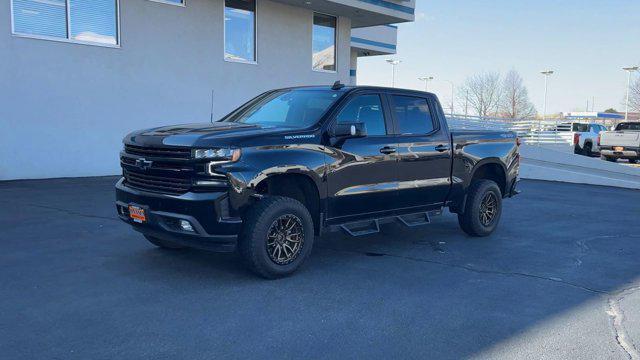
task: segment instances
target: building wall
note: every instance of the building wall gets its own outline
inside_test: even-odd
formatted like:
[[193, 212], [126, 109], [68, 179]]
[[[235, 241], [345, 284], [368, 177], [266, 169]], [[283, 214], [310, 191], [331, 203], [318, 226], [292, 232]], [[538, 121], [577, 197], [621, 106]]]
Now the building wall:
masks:
[[350, 83], [350, 18], [340, 17], [338, 23], [338, 70], [335, 74], [311, 71], [311, 48], [312, 14], [310, 10], [266, 0], [257, 0], [257, 65], [224, 61], [223, 26], [223, 0], [188, 0], [185, 8], [144, 0], [120, 0], [121, 48], [110, 48], [17, 37], [11, 35], [11, 9], [7, 1], [0, 8], [0, 155], [0, 180], [30, 178], [106, 175], [119, 173], [118, 154], [123, 136], [133, 130], [169, 124], [210, 121], [211, 91], [214, 90], [214, 117], [218, 118], [255, 95], [272, 88], [314, 84], [330, 84], [337, 80]]

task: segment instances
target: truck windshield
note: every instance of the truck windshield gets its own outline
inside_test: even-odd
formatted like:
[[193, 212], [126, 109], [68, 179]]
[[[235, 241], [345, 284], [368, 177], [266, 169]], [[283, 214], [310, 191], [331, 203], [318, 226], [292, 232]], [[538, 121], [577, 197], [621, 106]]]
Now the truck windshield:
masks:
[[271, 126], [299, 128], [306, 128], [316, 124], [328, 109], [341, 97], [342, 93], [328, 90], [314, 90], [300, 89], [298, 90], [281, 90], [269, 93], [258, 97], [221, 120], [224, 122], [235, 122], [249, 124], [256, 124], [266, 126]]
[[640, 131], [640, 123], [621, 123], [616, 126], [616, 131], [624, 130], [639, 131]]

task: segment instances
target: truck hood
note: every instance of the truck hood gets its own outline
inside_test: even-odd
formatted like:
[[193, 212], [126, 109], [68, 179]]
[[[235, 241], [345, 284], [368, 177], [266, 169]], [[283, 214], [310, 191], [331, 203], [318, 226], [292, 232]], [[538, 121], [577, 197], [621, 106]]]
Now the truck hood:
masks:
[[242, 143], [257, 137], [266, 137], [270, 135], [275, 136], [284, 133], [288, 133], [299, 129], [287, 127], [276, 127], [264, 126], [253, 124], [247, 124], [227, 122], [214, 122], [212, 123], [185, 124], [161, 127], [137, 131], [130, 134], [125, 137], [124, 142], [131, 145], [148, 146], [186, 146], [190, 147], [225, 146], [241, 146]]

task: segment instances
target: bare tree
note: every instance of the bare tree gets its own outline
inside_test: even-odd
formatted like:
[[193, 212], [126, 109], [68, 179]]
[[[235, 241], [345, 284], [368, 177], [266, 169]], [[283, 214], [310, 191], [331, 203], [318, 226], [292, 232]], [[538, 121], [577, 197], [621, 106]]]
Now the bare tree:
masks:
[[639, 112], [640, 112], [640, 78], [639, 78], [634, 81], [631, 85], [629, 96], [629, 107], [630, 111]]
[[465, 102], [465, 106], [469, 106], [478, 116], [486, 116], [497, 113], [499, 106], [501, 89], [500, 74], [495, 72], [477, 74], [467, 78], [459, 90], [459, 99]]
[[502, 98], [500, 102], [500, 110], [503, 116], [512, 119], [520, 119], [532, 117], [537, 114], [535, 107], [530, 101], [527, 88], [524, 86], [522, 78], [518, 72], [514, 70], [510, 70], [506, 75], [503, 81], [502, 88]]

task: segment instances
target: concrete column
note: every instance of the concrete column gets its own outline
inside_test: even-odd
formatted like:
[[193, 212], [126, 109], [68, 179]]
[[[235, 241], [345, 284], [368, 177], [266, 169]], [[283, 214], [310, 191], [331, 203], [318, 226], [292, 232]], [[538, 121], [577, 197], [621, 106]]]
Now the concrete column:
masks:
[[357, 85], [357, 67], [358, 57], [357, 50], [353, 49], [351, 49], [350, 64], [350, 84], [353, 85]]

